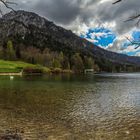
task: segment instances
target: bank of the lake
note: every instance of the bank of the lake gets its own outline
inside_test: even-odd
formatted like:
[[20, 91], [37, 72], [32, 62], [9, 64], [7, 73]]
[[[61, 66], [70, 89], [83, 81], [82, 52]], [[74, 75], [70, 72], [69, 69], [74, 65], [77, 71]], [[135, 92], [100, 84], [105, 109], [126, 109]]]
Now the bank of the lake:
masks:
[[70, 70], [63, 70], [60, 68], [50, 68], [35, 64], [32, 64], [20, 61], [12, 61], [0, 60], [0, 75], [26, 75], [30, 74], [33, 75], [43, 74], [54, 73], [74, 73]]

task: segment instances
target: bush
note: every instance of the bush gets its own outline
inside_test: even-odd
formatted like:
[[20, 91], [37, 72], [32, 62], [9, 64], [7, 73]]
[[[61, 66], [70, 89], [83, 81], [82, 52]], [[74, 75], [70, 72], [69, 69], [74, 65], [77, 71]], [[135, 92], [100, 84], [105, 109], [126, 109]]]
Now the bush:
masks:
[[52, 70], [51, 71], [51, 72], [56, 74], [61, 73], [62, 73], [62, 69], [60, 68], [56, 68]]
[[68, 69], [66, 69], [61, 72], [65, 73], [73, 73], [73, 71]]
[[28, 68], [24, 68], [23, 71], [24, 74], [43, 74], [43, 70], [40, 68], [34, 68], [26, 67]]

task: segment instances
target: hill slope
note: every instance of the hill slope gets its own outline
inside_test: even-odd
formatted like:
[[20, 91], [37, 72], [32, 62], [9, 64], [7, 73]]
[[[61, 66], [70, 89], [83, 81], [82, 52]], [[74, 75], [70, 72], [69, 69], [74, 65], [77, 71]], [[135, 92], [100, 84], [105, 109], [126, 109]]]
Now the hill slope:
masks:
[[31, 68], [35, 68], [38, 66], [31, 64], [18, 61], [8, 61], [0, 60], [0, 73], [18, 73], [22, 71], [23, 69], [28, 67]]
[[43, 52], [45, 48], [49, 48], [51, 51], [55, 51], [59, 52], [63, 51], [64, 54], [70, 58], [73, 54], [78, 53], [80, 54], [82, 58], [85, 56], [92, 57], [98, 65], [102, 71], [113, 71], [113, 65], [117, 71], [129, 71], [130, 69], [134, 71], [138, 71], [140, 67], [140, 58], [138, 57], [132, 57], [125, 55], [107, 51], [94, 45], [90, 42], [77, 36], [70, 31], [58, 26], [34, 13], [23, 11], [18, 11], [16, 12], [11, 12], [3, 16], [0, 20], [0, 46], [4, 47], [6, 42], [9, 40], [12, 40], [14, 44], [15, 49], [19, 51], [22, 47], [22, 50], [30, 46], [31, 46], [38, 49], [42, 52]]

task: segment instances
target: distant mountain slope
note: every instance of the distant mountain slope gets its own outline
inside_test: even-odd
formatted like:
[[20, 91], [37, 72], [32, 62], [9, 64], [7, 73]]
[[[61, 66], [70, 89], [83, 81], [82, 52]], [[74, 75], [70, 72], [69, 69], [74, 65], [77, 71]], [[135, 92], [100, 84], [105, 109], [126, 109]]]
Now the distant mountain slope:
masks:
[[5, 15], [1, 18], [0, 19], [0, 42], [1, 46], [10, 39], [17, 44], [17, 45], [22, 43], [26, 46], [33, 46], [40, 49], [40, 50], [44, 50], [45, 48], [49, 48], [53, 51], [62, 51], [67, 55], [71, 55], [76, 52], [79, 52], [81, 55], [86, 56], [84, 55], [90, 56], [94, 58], [96, 63], [98, 64], [103, 71], [111, 71], [113, 65], [117, 65], [120, 69], [126, 67], [132, 67], [137, 69], [138, 70], [140, 66], [140, 57], [132, 57], [125, 55], [107, 51], [94, 45], [90, 42], [86, 40], [79, 37], [70, 31], [58, 26], [44, 18], [36, 14], [31, 12], [22, 11], [18, 11], [16, 12], [11, 12]]

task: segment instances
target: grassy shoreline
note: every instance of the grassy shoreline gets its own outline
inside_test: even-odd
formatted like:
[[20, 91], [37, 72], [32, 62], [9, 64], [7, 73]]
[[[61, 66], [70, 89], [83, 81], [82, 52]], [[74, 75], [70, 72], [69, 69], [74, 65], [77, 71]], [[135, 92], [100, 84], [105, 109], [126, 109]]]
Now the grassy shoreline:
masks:
[[0, 60], [0, 76], [5, 75], [14, 75], [12, 76], [16, 75], [14, 76], [18, 75], [16, 76], [27, 75], [33, 75], [44, 74], [53, 73], [51, 74], [55, 73], [53, 74], [62, 73], [74, 73], [70, 70], [63, 70], [60, 68], [54, 68], [52, 69], [39, 65], [32, 64], [20, 61], [12, 61]]
[[0, 76], [21, 76], [24, 75], [20, 72], [21, 73], [11, 73], [5, 72], [7, 73], [0, 73]]

